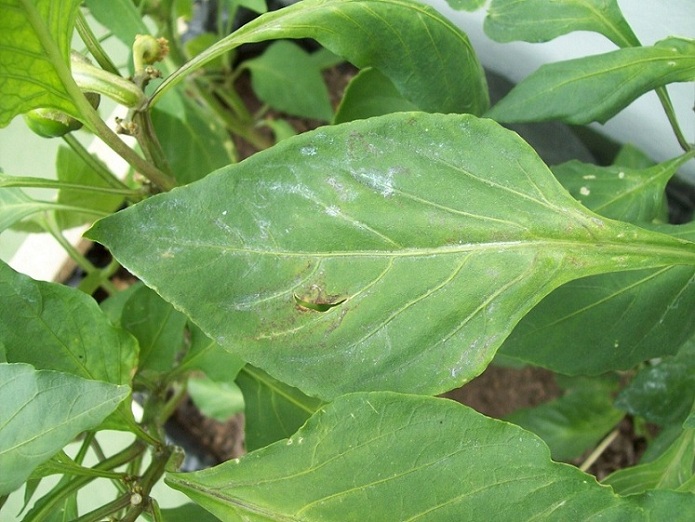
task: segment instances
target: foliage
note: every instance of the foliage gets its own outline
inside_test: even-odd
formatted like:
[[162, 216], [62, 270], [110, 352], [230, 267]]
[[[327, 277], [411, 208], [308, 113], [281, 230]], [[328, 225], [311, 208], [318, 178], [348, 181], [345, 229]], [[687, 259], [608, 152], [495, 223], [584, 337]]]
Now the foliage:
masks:
[[[258, 1], [222, 1], [214, 24], [184, 38], [174, 30], [176, 17], [191, 15], [192, 2], [96, 1], [0, 0], [0, 125], [35, 109], [52, 109], [76, 119], [131, 164], [133, 175], [120, 180], [68, 133], [58, 156], [58, 180], [48, 181], [19, 172], [0, 175], [0, 227], [49, 232], [63, 243], [87, 276], [80, 289], [33, 280], [0, 263], [0, 508], [9, 494], [25, 483], [25, 520], [118, 518], [122, 520], [354, 520], [679, 519], [695, 511], [693, 375], [695, 237], [692, 224], [666, 225], [665, 185], [695, 153], [679, 127], [665, 85], [695, 80], [695, 41], [679, 35], [642, 47], [614, 0], [492, 1], [484, 26], [499, 41], [545, 41], [576, 30], [600, 32], [619, 48], [612, 52], [543, 66], [490, 109], [485, 76], [467, 36], [436, 11], [412, 0], [305, 0], [275, 11]], [[499, 123], [524, 121], [603, 122], [652, 89], [658, 95], [684, 154], [656, 165], [627, 150], [609, 167], [572, 162], [548, 168], [529, 145]], [[565, 390], [560, 399], [497, 420], [436, 395], [466, 384], [484, 372], [496, 356], [555, 370]], [[200, 472], [181, 471], [181, 453], [163, 433], [166, 421], [189, 394], [208, 416], [221, 419], [245, 410], [247, 455]], [[615, 471], [601, 483], [582, 471], [624, 416], [662, 428], [640, 465]], [[86, 236], [108, 247], [115, 261], [98, 268], [64, 240], [65, 227], [94, 222]], [[131, 109], [116, 131], [135, 137], [139, 147], [128, 147], [90, 104], [85, 92], [96, 92]], [[359, 69], [336, 109], [331, 105], [321, 71], [345, 59]], [[119, 71], [92, 32], [95, 19], [134, 50], [131, 69]], [[117, 487], [114, 500], [89, 513], [79, 512], [75, 494], [92, 481], [110, 481]], [[151, 488], [162, 479], [194, 502], [176, 509], [161, 510]], [[118, 452], [101, 451], [94, 435], [107, 428], [132, 433], [135, 442]], [[75, 30], [96, 65], [71, 65], [69, 44]], [[312, 118], [329, 125], [290, 138], [289, 116]], [[121, 265], [141, 281], [122, 291], [110, 279]], [[249, 104], [237, 89], [246, 74], [261, 106]], [[54, 188], [55, 200], [35, 200], [24, 188]], [[39, 482], [58, 474], [60, 481], [32, 501]], [[453, 8], [475, 10], [483, 2], [450, 0]], [[239, 163], [242, 142], [259, 151]], [[259, 16], [236, 28], [244, 8]], [[100, 286], [109, 297], [99, 304], [89, 295]], [[84, 465], [89, 448], [95, 448], [99, 464]], [[322, 47], [301, 47], [296, 39], [313, 39]], [[157, 39], [140, 35], [155, 27]]]

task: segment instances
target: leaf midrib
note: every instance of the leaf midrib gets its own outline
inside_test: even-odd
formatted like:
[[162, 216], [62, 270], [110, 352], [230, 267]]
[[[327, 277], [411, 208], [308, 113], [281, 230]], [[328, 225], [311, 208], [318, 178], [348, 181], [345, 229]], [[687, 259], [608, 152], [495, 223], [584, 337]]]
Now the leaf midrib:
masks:
[[[691, 250], [687, 249], [685, 244], [681, 247], [674, 245], [657, 245], [647, 242], [591, 241], [572, 241], [560, 239], [553, 239], [518, 241], [507, 241], [468, 243], [456, 245], [446, 245], [428, 248], [405, 248], [401, 250], [362, 250], [319, 252], [312, 250], [266, 250], [244, 247], [238, 247], [176, 238], [173, 244], [189, 247], [217, 250], [248, 255], [264, 255], [278, 257], [326, 258], [345, 257], [401, 258], [427, 257], [445, 255], [460, 255], [474, 252], [499, 251], [504, 250], [510, 251], [531, 249], [544, 250], [550, 249], [555, 252], [585, 254], [587, 248], [591, 248], [593, 253], [599, 250], [611, 255], [635, 255], [673, 258], [675, 256], [683, 259], [681, 264], [695, 265], [695, 244], [689, 244]], [[660, 266], [672, 263], [660, 262], [652, 266]]]

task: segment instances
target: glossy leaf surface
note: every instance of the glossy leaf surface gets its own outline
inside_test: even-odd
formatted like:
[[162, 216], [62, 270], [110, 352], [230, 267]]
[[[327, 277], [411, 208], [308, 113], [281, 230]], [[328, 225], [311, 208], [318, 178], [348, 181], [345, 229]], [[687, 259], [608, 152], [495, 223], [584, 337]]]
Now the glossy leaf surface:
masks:
[[253, 451], [290, 436], [316, 411], [321, 404], [319, 400], [305, 395], [299, 390], [274, 379], [263, 371], [247, 365], [239, 374], [237, 382], [243, 393], [246, 406], [245, 417], [245, 446], [248, 451]]
[[543, 65], [519, 84], [485, 115], [504, 123], [556, 120], [574, 124], [586, 124], [594, 121], [604, 123], [644, 93], [673, 82], [686, 82], [695, 78], [695, 40], [671, 38], [658, 42], [652, 47], [627, 48], [603, 54]]
[[82, 379], [76, 376], [53, 371], [37, 370], [26, 364], [0, 364], [0, 470], [0, 495], [7, 494], [21, 485], [30, 475], [34, 468], [50, 458], [82, 431], [95, 427], [107, 417], [129, 393], [129, 387]]
[[55, 370], [73, 374], [88, 379], [104, 381], [116, 384], [126, 384], [130, 382], [137, 357], [137, 344], [134, 338], [124, 331], [111, 325], [94, 300], [78, 290], [57, 284], [36, 281], [13, 270], [4, 263], [0, 263], [0, 308], [3, 312], [0, 316], [0, 342], [4, 344], [8, 361], [27, 363], [39, 369]]
[[36, 108], [52, 107], [77, 116], [78, 112], [63, 85], [62, 79], [68, 70], [71, 34], [80, 0], [1, 0], [0, 5], [0, 97], [0, 127], [6, 126], [17, 115]]
[[664, 268], [604, 275], [581, 279], [562, 286], [547, 297], [523, 319], [502, 346], [501, 353], [566, 374], [575, 375], [597, 375], [610, 370], [626, 370], [649, 358], [671, 355], [695, 332], [695, 320], [691, 312], [695, 304], [694, 271], [691, 267], [673, 266]]
[[493, 0], [490, 4], [484, 26], [485, 33], [492, 39], [498, 42], [507, 42], [519, 40], [529, 42], [544, 42], [574, 31], [592, 31], [602, 34], [620, 47], [639, 45], [637, 38], [624, 18], [616, 0], [555, 0], [550, 2], [546, 0]]
[[196, 322], [212, 338], [247, 361], [311, 395], [329, 398], [349, 390], [391, 389], [435, 393], [446, 391], [481, 373], [517, 321], [554, 288], [571, 279], [601, 272], [692, 262], [694, 244], [597, 217], [567, 195], [532, 149], [517, 136], [491, 121], [473, 117], [402, 113], [322, 129], [293, 138], [191, 185], [151, 199], [97, 223], [87, 235], [107, 245], [125, 266]]
[[202, 472], [167, 474], [167, 483], [185, 494], [223, 520], [388, 521], [421, 520], [589, 520], [598, 515], [604, 520], [656, 520], [667, 512], [679, 512], [695, 508], [695, 495], [656, 492], [622, 499], [578, 469], [552, 462], [547, 447], [536, 436], [513, 425], [488, 418], [464, 406], [449, 400], [377, 392], [344, 396], [321, 409], [294, 436], [241, 458]]
[[432, 8], [410, 0], [305, 0], [280, 10], [264, 14], [202, 53], [181, 68], [176, 75], [165, 80], [155, 97], [160, 95], [188, 74], [218, 56], [242, 44], [282, 38], [312, 38], [331, 51], [361, 68], [374, 67], [390, 79], [402, 95], [422, 110], [433, 112], [465, 112], [479, 115], [487, 109], [489, 102], [484, 74], [468, 39], [457, 27]]

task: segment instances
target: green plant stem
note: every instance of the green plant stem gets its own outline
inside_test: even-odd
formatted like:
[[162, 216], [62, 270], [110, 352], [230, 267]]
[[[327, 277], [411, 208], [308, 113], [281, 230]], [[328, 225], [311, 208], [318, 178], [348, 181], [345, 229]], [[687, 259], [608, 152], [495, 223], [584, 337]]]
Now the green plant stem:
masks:
[[[74, 493], [97, 478], [98, 477], [91, 477], [79, 476], [63, 484], [50, 494], [50, 498], [44, 497], [45, 502], [41, 505], [32, 509], [24, 520], [24, 522], [36, 522], [44, 520], [52, 514], [56, 510], [58, 505]], [[147, 445], [137, 439], [135, 442], [120, 452], [94, 466], [94, 469], [101, 470], [112, 470], [127, 463], [141, 454], [146, 450]]]
[[91, 29], [81, 9], [77, 12], [76, 24], [76, 28], [79, 35], [90, 53], [96, 60], [100, 67], [114, 74], [120, 74], [117, 68], [110, 58], [104, 51], [98, 39]]
[[[121, 156], [139, 172], [164, 190], [169, 190], [176, 185], [175, 180], [146, 161], [134, 151], [114, 132], [102, 121], [99, 115], [84, 95], [72, 76], [70, 68], [62, 54], [60, 49], [53, 40], [53, 35], [45, 31], [38, 31], [37, 35], [43, 48], [57, 75], [71, 99], [77, 110], [75, 116], [79, 118], [105, 143]], [[34, 7], [27, 9], [25, 13], [30, 24], [35, 27], [42, 27], [44, 23], [38, 10]]]
[[153, 498], [150, 499], [149, 511], [151, 515], [154, 522], [163, 522], [163, 517], [160, 510], [158, 502]]
[[131, 495], [128, 493], [122, 495], [115, 500], [100, 507], [75, 519], [74, 522], [99, 522], [124, 509], [130, 505], [131, 499]]
[[677, 140], [682, 149], [686, 152], [693, 150], [693, 145], [689, 144], [682, 131], [677, 120], [674, 108], [667, 90], [665, 87], [660, 87], [655, 90], [665, 112]]
[[158, 410], [157, 424], [163, 425], [175, 411], [182, 401], [186, 396], [187, 388], [185, 384], [181, 384], [174, 386], [174, 391], [171, 398]]
[[64, 140], [81, 159], [97, 176], [114, 188], [117, 188], [125, 190], [130, 190], [128, 186], [115, 177], [106, 167], [91, 154], [87, 150], [70, 132], [63, 137]]
[[137, 132], [136, 137], [145, 155], [150, 162], [155, 165], [164, 172], [171, 173], [171, 168], [157, 136], [153, 125], [149, 111], [139, 111], [134, 113], [133, 118], [133, 122], [137, 124]]
[[[45, 221], [45, 226], [48, 231], [68, 254], [73, 261], [82, 269], [89, 274], [101, 271], [96, 267], [66, 239], [60, 230], [55, 220], [55, 215], [51, 214]], [[99, 283], [109, 295], [118, 294], [118, 289], [106, 278]]]
[[616, 428], [608, 434], [579, 467], [580, 470], [586, 472], [594, 463], [606, 449], [615, 439], [619, 434], [619, 430]]
[[44, 188], [53, 189], [79, 191], [112, 195], [120, 195], [132, 198], [143, 199], [145, 196], [143, 192], [135, 189], [127, 189], [104, 187], [69, 183], [56, 180], [41, 178], [16, 176], [0, 177], [0, 187]]
[[[245, 125], [230, 115], [228, 110], [221, 104], [214, 94], [204, 88], [199, 90], [201, 96], [207, 105], [221, 118], [225, 125], [232, 133], [236, 134], [258, 149], [261, 150], [269, 148], [273, 143], [248, 125]], [[217, 93], [224, 98], [225, 103], [228, 103], [237, 114], [238, 105], [230, 97], [230, 93], [222, 94], [221, 91]], [[248, 120], [251, 121], [250, 115]]]
[[87, 453], [90, 447], [93, 440], [95, 440], [95, 431], [86, 432], [83, 442], [77, 454], [73, 460], [77, 463], [81, 465], [82, 464]]
[[168, 462], [172, 454], [171, 448], [167, 447], [161, 447], [155, 454], [150, 465], [138, 482], [139, 492], [142, 498], [142, 502], [131, 506], [121, 520], [121, 522], [135, 522], [140, 515], [150, 506], [150, 500], [149, 496], [153, 487], [160, 479], [164, 473]]

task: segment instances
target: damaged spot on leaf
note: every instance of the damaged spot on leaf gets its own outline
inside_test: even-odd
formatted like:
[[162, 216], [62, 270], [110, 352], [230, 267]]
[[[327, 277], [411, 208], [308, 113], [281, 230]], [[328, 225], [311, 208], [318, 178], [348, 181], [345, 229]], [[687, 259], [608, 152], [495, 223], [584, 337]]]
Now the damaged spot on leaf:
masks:
[[301, 297], [294, 293], [294, 300], [300, 308], [322, 312], [326, 312], [332, 308], [343, 303], [346, 299], [336, 295], [325, 295], [322, 289], [315, 285], [302, 297]]

